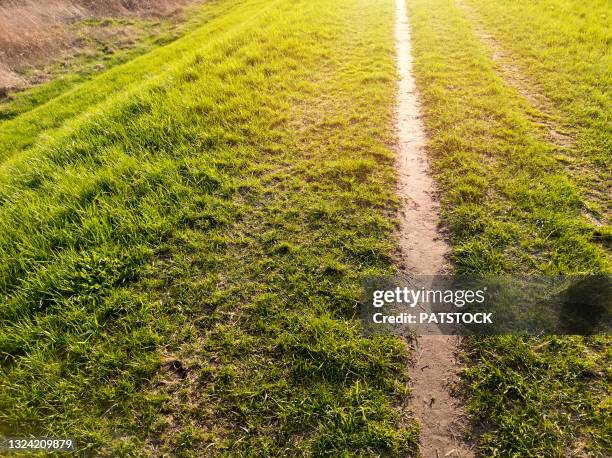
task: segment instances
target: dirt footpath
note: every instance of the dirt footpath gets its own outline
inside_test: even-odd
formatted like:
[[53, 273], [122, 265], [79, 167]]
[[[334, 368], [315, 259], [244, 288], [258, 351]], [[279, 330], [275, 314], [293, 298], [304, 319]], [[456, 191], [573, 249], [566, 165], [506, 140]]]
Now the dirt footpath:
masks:
[[[400, 248], [399, 264], [402, 271], [410, 275], [424, 275], [448, 272], [447, 257], [449, 246], [439, 228], [439, 208], [435, 183], [429, 172], [429, 167], [425, 148], [426, 136], [421, 116], [417, 90], [412, 71], [412, 60], [410, 34], [405, 0], [396, 0], [396, 31], [397, 63], [400, 78], [398, 92], [396, 124], [398, 137], [398, 195], [402, 203], [398, 235]], [[467, 422], [460, 403], [450, 392], [458, 380], [459, 365], [456, 358], [459, 341], [456, 336], [428, 335], [418, 337], [412, 344], [415, 355], [411, 371], [412, 409], [420, 425], [421, 454], [425, 457], [474, 457], [471, 446], [462, 439]]]

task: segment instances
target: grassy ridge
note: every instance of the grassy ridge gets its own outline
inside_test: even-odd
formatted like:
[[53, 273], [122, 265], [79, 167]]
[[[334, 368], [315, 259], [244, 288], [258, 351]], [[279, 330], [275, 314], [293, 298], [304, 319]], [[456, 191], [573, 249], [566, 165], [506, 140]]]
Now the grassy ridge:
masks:
[[99, 76], [100, 72], [127, 62], [160, 46], [171, 42], [205, 23], [212, 8], [203, 8], [199, 5], [188, 8], [178, 19], [120, 18], [100, 18], [79, 20], [66, 26], [66, 32], [82, 39], [81, 48], [75, 49], [73, 55], [68, 56], [62, 55], [56, 56], [55, 60], [43, 66], [38, 64], [36, 69], [29, 69], [22, 71], [27, 79], [37, 75], [50, 79], [49, 81], [24, 91], [12, 93], [9, 99], [0, 101], [0, 130], [3, 122], [34, 109], [63, 94], [86, 81]]
[[[405, 347], [392, 338], [362, 339], [354, 318], [361, 276], [391, 271], [393, 154], [390, 150], [394, 85], [393, 3], [361, 0], [273, 1], [244, 0], [184, 39], [115, 69], [36, 110], [3, 124], [4, 161], [0, 169], [0, 355], [0, 432], [10, 435], [39, 434], [75, 437], [81, 448], [108, 455], [159, 455], [199, 456], [209, 453], [284, 455], [401, 454], [415, 450], [417, 429], [410, 419], [402, 419], [394, 406], [405, 395]], [[29, 139], [37, 139], [36, 146], [24, 151]]]
[[[504, 77], [491, 59], [492, 51], [478, 38], [473, 24], [463, 9], [451, 2], [415, 0], [409, 3], [412, 20], [417, 82], [421, 90], [430, 138], [429, 145], [442, 192], [443, 216], [451, 234], [455, 269], [461, 273], [610, 273], [610, 257], [605, 245], [605, 230], [583, 216], [590, 204], [581, 181], [569, 171], [533, 115], [534, 109]], [[471, 367], [466, 372], [466, 392], [472, 417], [486, 427], [479, 444], [484, 456], [563, 456], [588, 453], [599, 456], [610, 452], [610, 343], [608, 338], [560, 338], [524, 339], [505, 337], [472, 340], [467, 347]], [[565, 79], [569, 93], [580, 94], [588, 85], [573, 86]], [[487, 8], [501, 12], [508, 6], [487, 2]], [[605, 144], [598, 143], [592, 158], [601, 158]], [[525, 20], [518, 6], [514, 10], [516, 23]], [[538, 17], [548, 17], [542, 10]], [[556, 30], [556, 37], [565, 32]]]
[[[191, 49], [213, 36], [225, 33], [231, 33], [233, 27], [243, 21], [248, 20], [248, 16], [239, 7], [241, 0], [214, 1], [206, 7], [195, 22], [206, 22], [216, 17], [220, 16], [213, 24], [198, 28], [180, 40], [157, 50], [155, 58], [147, 56], [137, 58], [119, 67], [113, 68], [91, 81], [86, 81], [73, 89], [69, 84], [67, 90], [48, 100], [43, 93], [43, 104], [37, 104], [18, 118], [2, 122], [0, 132], [0, 165], [13, 154], [45, 142], [54, 135], [65, 135], [89, 113], [96, 107], [101, 111], [105, 111], [119, 99], [128, 97], [131, 92], [139, 89], [148, 79], [153, 84], [165, 74], [170, 74], [173, 66], [176, 66], [181, 55], [190, 54]], [[231, 10], [234, 14], [225, 14]]]

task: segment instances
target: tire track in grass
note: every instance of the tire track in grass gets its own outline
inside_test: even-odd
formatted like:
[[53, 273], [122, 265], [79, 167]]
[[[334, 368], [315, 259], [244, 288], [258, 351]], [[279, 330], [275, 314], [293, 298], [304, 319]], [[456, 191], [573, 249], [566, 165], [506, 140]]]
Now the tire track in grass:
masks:
[[514, 65], [512, 57], [503, 48], [492, 35], [481, 26], [474, 10], [461, 0], [457, 0], [456, 4], [463, 11], [473, 27], [474, 33], [483, 44], [492, 51], [491, 57], [502, 77], [510, 86], [514, 87], [525, 100], [534, 112], [532, 116], [534, 122], [546, 131], [548, 142], [562, 150], [572, 149], [575, 145], [576, 141], [573, 133], [568, 131], [559, 125], [553, 112], [552, 103], [546, 96], [536, 89], [526, 76]]
[[[425, 148], [426, 138], [424, 126], [421, 117], [416, 85], [412, 72], [412, 61], [410, 35], [405, 0], [396, 0], [396, 33], [397, 63], [400, 78], [398, 92], [396, 124], [398, 136], [398, 194], [401, 202], [400, 225], [398, 236], [400, 248], [400, 268], [409, 275], [422, 275], [443, 273], [449, 270], [447, 259], [449, 247], [438, 227], [439, 215], [439, 206], [436, 200], [436, 185], [430, 174]], [[422, 455], [426, 457], [474, 457], [471, 446], [461, 439], [467, 423], [460, 402], [452, 396], [451, 390], [458, 380], [459, 367], [457, 363], [458, 341], [454, 336], [428, 335], [417, 337], [413, 343], [415, 357], [411, 374], [412, 407], [420, 425], [420, 442]]]
[[[546, 141], [555, 147], [557, 156], [565, 158], [565, 162], [575, 165], [567, 168], [572, 175], [578, 173], [577, 168], [583, 171], [588, 169], [591, 180], [595, 180], [589, 165], [583, 163], [576, 166], [577, 156], [575, 152], [577, 145], [576, 132], [562, 125], [557, 116], [551, 100], [534, 86], [534, 85], [513, 62], [513, 57], [498, 42], [495, 37], [483, 27], [476, 11], [462, 0], [457, 0], [456, 4], [463, 12], [470, 23], [475, 35], [491, 53], [491, 59], [495, 64], [501, 78], [518, 92], [527, 104], [529, 108], [528, 112], [531, 120], [545, 132]], [[582, 215], [591, 223], [598, 227], [606, 225], [608, 221], [603, 221], [586, 208]], [[608, 200], [590, 188], [586, 192], [590, 199], [596, 201], [604, 201]]]

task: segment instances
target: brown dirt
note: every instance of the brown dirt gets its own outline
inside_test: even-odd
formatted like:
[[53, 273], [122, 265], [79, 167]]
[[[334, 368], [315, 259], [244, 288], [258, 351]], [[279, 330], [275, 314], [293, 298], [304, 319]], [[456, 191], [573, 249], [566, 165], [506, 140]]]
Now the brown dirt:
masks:
[[[426, 134], [420, 115], [420, 108], [416, 86], [412, 71], [412, 62], [410, 36], [405, 0], [396, 0], [397, 21], [396, 26], [397, 59], [400, 78], [396, 121], [399, 141], [397, 166], [399, 178], [397, 193], [402, 203], [398, 235], [400, 250], [398, 262], [401, 269], [410, 275], [421, 275], [447, 273], [449, 269], [447, 258], [449, 247], [439, 226], [439, 210], [435, 183], [429, 172], [429, 166], [426, 154]], [[412, 344], [415, 356], [411, 373], [412, 409], [420, 424], [421, 453], [425, 457], [474, 457], [471, 446], [463, 438], [467, 423], [460, 400], [452, 395], [452, 389], [458, 383], [460, 367], [457, 361], [457, 353], [460, 342], [456, 336], [427, 335], [415, 337]]]

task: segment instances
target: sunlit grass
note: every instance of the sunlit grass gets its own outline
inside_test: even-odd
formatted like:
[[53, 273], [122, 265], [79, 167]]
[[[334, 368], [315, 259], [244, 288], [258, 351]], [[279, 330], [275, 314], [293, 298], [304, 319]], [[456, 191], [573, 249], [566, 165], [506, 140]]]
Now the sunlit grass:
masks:
[[362, 338], [355, 316], [362, 275], [391, 272], [393, 192], [392, 115], [394, 96], [393, 2], [357, 0], [280, 1], [248, 0], [208, 5], [225, 11], [203, 27], [172, 44], [112, 70], [3, 125], [0, 141], [4, 159], [0, 167], [0, 353], [0, 419], [3, 433], [75, 437], [79, 448], [110, 456], [139, 455], [201, 456], [211, 452], [241, 455], [401, 455], [415, 451], [417, 429], [414, 421], [401, 419], [396, 408], [406, 397], [406, 347], [394, 338]]
[[[534, 114], [536, 110], [507, 79], [492, 59], [493, 50], [475, 34], [476, 26], [462, 8], [450, 1], [409, 1], [412, 16], [417, 81], [424, 103], [426, 125], [430, 134], [429, 147], [440, 186], [444, 220], [450, 232], [454, 265], [459, 273], [610, 273], [609, 228], [595, 223], [584, 214], [594, 207], [592, 195], [605, 195], [606, 171], [602, 168], [604, 159], [609, 160], [609, 138], [601, 121], [609, 116], [609, 109], [595, 101], [610, 95], [599, 91], [600, 70], [608, 68], [604, 62], [576, 69], [581, 59], [604, 53], [605, 43], [575, 25], [587, 7], [574, 7], [571, 1], [527, 2], [465, 1], [488, 12], [487, 32], [500, 35], [516, 55], [516, 66], [531, 70], [525, 73], [555, 102], [558, 110], [556, 120], [572, 127], [579, 140], [576, 149], [565, 150], [561, 161], [559, 147], [550, 142]], [[564, 456], [590, 453], [596, 456], [610, 453], [610, 338], [558, 338], [524, 339], [508, 337], [471, 340], [466, 347], [467, 356], [464, 391], [473, 420], [485, 431], [479, 439], [479, 448], [485, 456]], [[590, 10], [589, 30], [597, 30], [605, 21], [606, 9], [602, 2], [599, 10]], [[565, 167], [571, 155], [600, 180], [583, 181], [584, 173]], [[566, 66], [564, 70], [554, 75], [544, 69]], [[583, 116], [588, 112], [594, 116], [588, 120]], [[555, 11], [545, 8], [556, 3]]]

